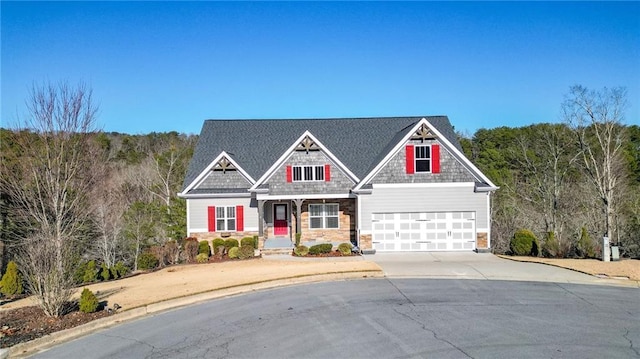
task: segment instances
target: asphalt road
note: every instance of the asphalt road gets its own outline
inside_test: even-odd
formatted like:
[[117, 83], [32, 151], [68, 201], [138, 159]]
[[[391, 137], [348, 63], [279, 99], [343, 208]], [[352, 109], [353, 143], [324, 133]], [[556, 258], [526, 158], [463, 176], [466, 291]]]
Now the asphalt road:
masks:
[[38, 354], [40, 358], [347, 358], [640, 358], [640, 293], [639, 289], [588, 285], [481, 280], [447, 279], [400, 279], [368, 279], [296, 286], [262, 291], [185, 307], [106, 329]]

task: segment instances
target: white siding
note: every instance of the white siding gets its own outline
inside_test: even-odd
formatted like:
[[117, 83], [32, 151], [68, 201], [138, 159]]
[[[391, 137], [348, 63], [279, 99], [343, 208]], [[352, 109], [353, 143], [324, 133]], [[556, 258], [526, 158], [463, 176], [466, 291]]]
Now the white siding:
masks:
[[476, 213], [476, 227], [479, 232], [489, 227], [489, 213], [487, 213], [489, 197], [486, 193], [475, 193], [473, 186], [449, 187], [423, 187], [377, 188], [375, 186], [371, 195], [361, 195], [360, 210], [361, 216], [360, 220], [362, 233], [371, 233], [372, 213], [395, 213], [418, 212], [461, 212], [472, 211]]
[[244, 223], [245, 231], [258, 231], [258, 211], [255, 205], [255, 201], [248, 197], [244, 197], [242, 198], [217, 198], [195, 199], [187, 199], [188, 203], [189, 226], [188, 233], [205, 231], [206, 233], [208, 226], [208, 212], [207, 208], [210, 206], [236, 206], [240, 205], [244, 206]]

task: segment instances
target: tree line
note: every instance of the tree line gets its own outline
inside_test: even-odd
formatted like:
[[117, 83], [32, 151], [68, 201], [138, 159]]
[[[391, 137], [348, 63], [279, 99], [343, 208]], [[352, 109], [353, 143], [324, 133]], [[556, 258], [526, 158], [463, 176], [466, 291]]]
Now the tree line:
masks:
[[[93, 103], [91, 90], [81, 83], [77, 86], [62, 83], [34, 86], [27, 101], [28, 116], [17, 129], [0, 129], [0, 267], [3, 271], [9, 260], [16, 260], [28, 292], [34, 295], [47, 315], [61, 315], [75, 285], [84, 278], [96, 279], [98, 269], [103, 279], [117, 277], [155, 256], [159, 263], [176, 263], [186, 235], [186, 207], [183, 199], [177, 198], [198, 136], [174, 132], [137, 135], [102, 132], [96, 125], [97, 108]], [[640, 250], [640, 127], [623, 124], [626, 95], [623, 89], [593, 91], [577, 86], [571, 89], [562, 105], [564, 119], [563, 123], [543, 123], [517, 128], [480, 129], [472, 136], [459, 136], [464, 152], [500, 188], [492, 197], [492, 250], [497, 253], [509, 253], [509, 243], [517, 231], [527, 229], [539, 237], [545, 256], [597, 256], [599, 238], [606, 235], [629, 256], [639, 256]]]

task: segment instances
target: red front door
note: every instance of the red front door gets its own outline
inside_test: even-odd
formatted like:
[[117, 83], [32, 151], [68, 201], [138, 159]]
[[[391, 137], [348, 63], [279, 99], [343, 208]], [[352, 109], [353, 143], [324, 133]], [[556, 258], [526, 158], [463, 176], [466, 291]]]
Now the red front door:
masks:
[[287, 207], [287, 204], [274, 204], [274, 236], [284, 236], [288, 235]]

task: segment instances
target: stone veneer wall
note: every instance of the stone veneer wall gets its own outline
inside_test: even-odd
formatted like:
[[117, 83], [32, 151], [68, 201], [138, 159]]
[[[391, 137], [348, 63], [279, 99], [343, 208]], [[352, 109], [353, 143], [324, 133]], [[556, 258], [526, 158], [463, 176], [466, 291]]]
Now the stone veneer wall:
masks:
[[370, 234], [361, 234], [360, 237], [360, 249], [371, 249], [373, 248], [372, 243], [372, 235]]
[[324, 202], [328, 204], [334, 203], [338, 203], [339, 207], [339, 229], [309, 229], [309, 213], [308, 208], [309, 204], [314, 204], [323, 203], [322, 200], [305, 200], [302, 206], [301, 221], [301, 241], [315, 241], [320, 243], [325, 242], [355, 242], [355, 199], [340, 199], [332, 200], [328, 199]]
[[479, 232], [478, 231], [477, 236], [476, 248], [481, 249], [488, 249], [488, 234], [485, 232]]

